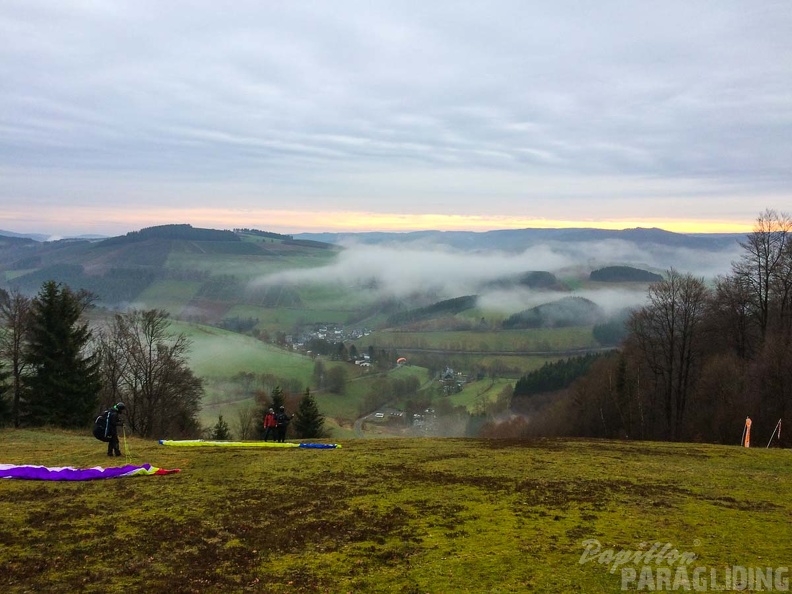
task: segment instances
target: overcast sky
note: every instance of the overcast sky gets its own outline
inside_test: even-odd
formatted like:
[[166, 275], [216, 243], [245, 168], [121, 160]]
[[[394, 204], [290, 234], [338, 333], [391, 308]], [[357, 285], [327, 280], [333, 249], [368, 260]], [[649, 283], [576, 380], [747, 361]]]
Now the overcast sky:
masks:
[[0, 229], [19, 232], [117, 234], [151, 225], [179, 222], [214, 228], [250, 227], [283, 232], [442, 229], [478, 230], [536, 226], [659, 227], [684, 231], [745, 231], [764, 208], [792, 211], [792, 5], [788, 0], [620, 2], [399, 0], [323, 1], [2, 0], [0, 14]]

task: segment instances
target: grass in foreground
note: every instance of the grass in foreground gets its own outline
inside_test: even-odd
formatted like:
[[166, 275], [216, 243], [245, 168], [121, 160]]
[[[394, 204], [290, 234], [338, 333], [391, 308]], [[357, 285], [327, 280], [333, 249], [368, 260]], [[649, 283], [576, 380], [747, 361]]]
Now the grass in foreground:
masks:
[[[776, 567], [790, 564], [792, 463], [790, 451], [697, 445], [565, 440], [524, 441], [447, 439], [346, 440], [340, 450], [194, 449], [168, 448], [151, 441], [128, 439], [133, 462], [183, 470], [180, 474], [76, 483], [0, 481], [0, 589], [5, 592], [48, 591], [241, 592], [621, 592], [621, 575], [596, 562], [580, 563], [584, 539], [597, 539], [604, 548], [635, 551], [656, 541], [698, 555], [694, 564], [721, 570], [729, 565]], [[107, 465], [103, 444], [86, 435], [53, 431], [0, 430], [0, 463], [86, 466]]]

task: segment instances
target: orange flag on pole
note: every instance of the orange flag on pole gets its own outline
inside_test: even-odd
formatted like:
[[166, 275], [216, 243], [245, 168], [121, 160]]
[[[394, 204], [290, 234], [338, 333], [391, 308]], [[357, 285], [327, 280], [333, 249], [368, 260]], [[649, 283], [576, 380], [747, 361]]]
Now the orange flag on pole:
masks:
[[750, 447], [750, 433], [752, 421], [748, 416], [745, 423], [744, 438], [744, 444], [743, 444], [746, 448]]

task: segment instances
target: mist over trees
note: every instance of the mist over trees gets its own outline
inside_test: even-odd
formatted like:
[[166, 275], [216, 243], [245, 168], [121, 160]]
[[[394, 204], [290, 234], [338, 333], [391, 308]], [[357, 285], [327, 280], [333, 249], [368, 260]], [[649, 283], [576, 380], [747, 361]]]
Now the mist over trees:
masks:
[[[717, 278], [711, 287], [700, 278], [670, 269], [663, 280], [650, 286], [646, 305], [632, 312], [627, 322], [627, 335], [618, 352], [594, 362], [589, 372], [533, 418], [533, 426], [523, 434], [531, 434], [541, 425], [547, 433], [615, 438], [706, 441], [738, 444], [746, 416], [752, 418], [754, 434], [770, 436], [780, 418], [787, 427], [792, 420], [792, 220], [788, 214], [767, 210], [758, 217], [754, 230], [742, 244], [742, 255], [733, 263], [731, 273]], [[784, 444], [791, 443], [784, 433]]]
[[556, 301], [540, 305], [514, 314], [505, 319], [502, 323], [503, 329], [557, 328], [584, 325], [591, 325], [601, 322], [605, 317], [603, 310], [590, 300], [579, 296], [564, 297]]

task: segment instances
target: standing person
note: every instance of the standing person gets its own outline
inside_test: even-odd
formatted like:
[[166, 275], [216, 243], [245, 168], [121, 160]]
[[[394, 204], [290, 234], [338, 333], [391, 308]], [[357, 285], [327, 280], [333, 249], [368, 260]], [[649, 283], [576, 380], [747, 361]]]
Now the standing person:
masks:
[[125, 410], [125, 406], [121, 401], [97, 417], [93, 432], [95, 437], [100, 440], [108, 443], [107, 456], [121, 456], [117, 427], [122, 424], [118, 416]]
[[265, 443], [271, 435], [277, 440], [277, 430], [276, 432], [277, 425], [276, 416], [273, 408], [269, 408], [267, 412], [264, 417], [263, 424], [265, 429], [264, 438]]
[[279, 410], [275, 417], [277, 433], [277, 441], [281, 443], [285, 442], [286, 430], [291, 418], [286, 414], [284, 406], [280, 406]]

